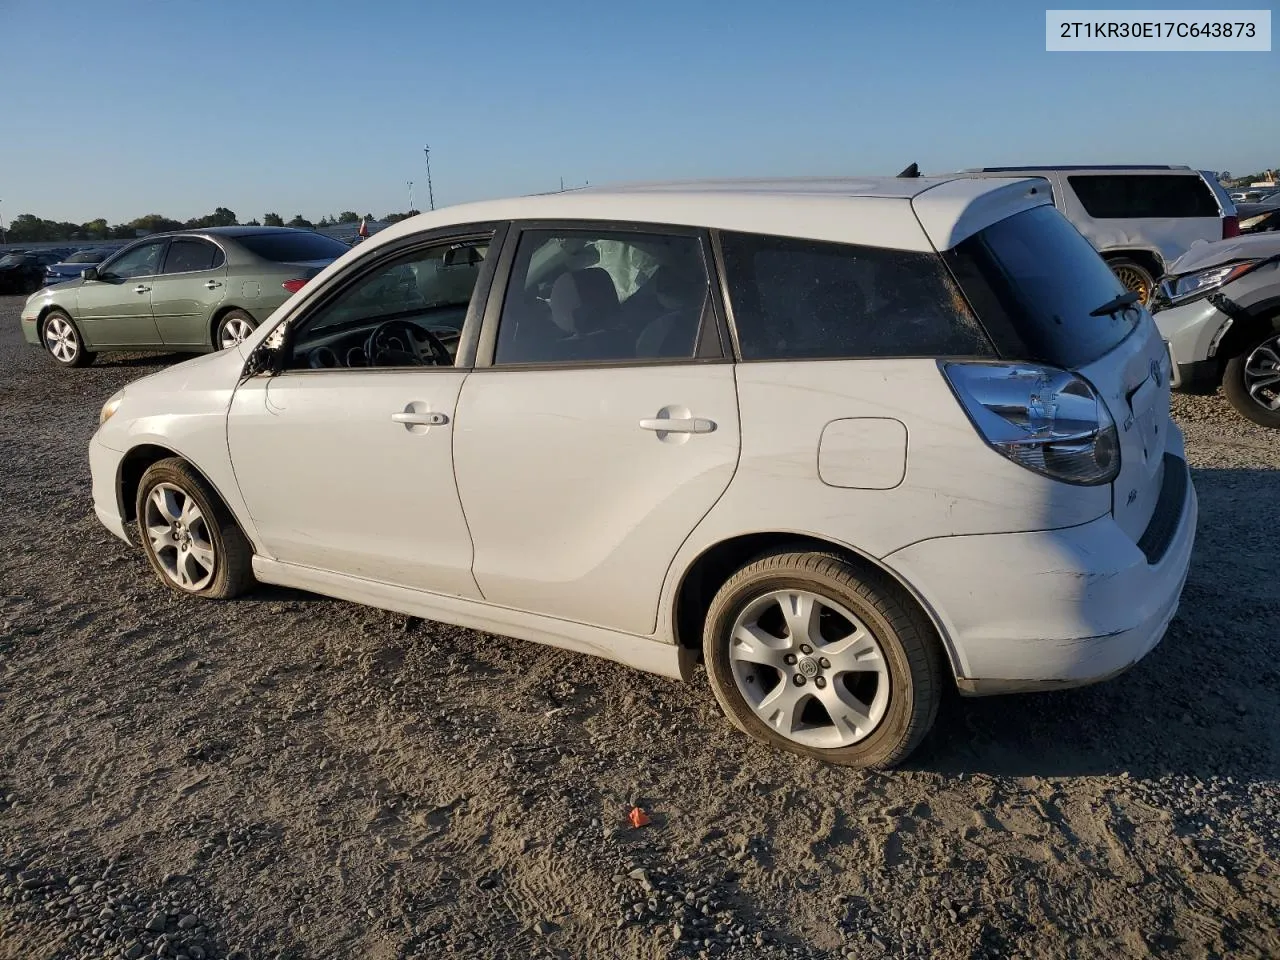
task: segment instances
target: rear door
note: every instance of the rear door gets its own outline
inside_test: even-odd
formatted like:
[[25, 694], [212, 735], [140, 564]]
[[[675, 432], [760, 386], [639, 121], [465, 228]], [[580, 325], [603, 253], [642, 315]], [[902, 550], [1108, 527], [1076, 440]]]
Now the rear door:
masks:
[[662, 582], [679, 547], [728, 486], [735, 469], [740, 441], [733, 363], [721, 343], [722, 318], [711, 292], [706, 241], [697, 231], [661, 227], [576, 224], [528, 226], [507, 243], [493, 286], [505, 295], [490, 297], [476, 369], [461, 387], [453, 450], [458, 487], [475, 551], [473, 574], [487, 602], [640, 635], [653, 633]]
[[155, 279], [159, 272], [168, 239], [144, 242], [128, 248], [115, 257], [103, 263], [98, 269], [99, 279], [85, 282], [77, 289], [77, 322], [89, 348], [122, 347], [158, 347], [162, 342], [152, 315], [151, 294]]
[[165, 345], [182, 346], [203, 346], [211, 343], [211, 316], [226, 295], [227, 262], [225, 254], [218, 245], [206, 239], [195, 237], [178, 237], [171, 241], [165, 256], [161, 272], [152, 282], [152, 313], [159, 333]]

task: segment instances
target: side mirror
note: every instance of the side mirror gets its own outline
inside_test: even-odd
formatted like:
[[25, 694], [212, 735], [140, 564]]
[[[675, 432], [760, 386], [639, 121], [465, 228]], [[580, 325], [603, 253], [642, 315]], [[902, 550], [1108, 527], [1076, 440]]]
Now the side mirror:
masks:
[[99, 279], [98, 271], [96, 267], [88, 267], [82, 271], [81, 275], [84, 280], [89, 281], [95, 281]]

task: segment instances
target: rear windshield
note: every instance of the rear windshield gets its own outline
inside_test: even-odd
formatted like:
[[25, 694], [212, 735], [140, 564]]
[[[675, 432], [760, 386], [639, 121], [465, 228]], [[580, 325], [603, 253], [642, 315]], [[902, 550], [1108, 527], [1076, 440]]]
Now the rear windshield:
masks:
[[92, 264], [101, 262], [106, 256], [105, 252], [97, 251], [80, 251], [66, 258], [65, 263], [85, 263]]
[[351, 249], [345, 244], [332, 238], [316, 233], [300, 232], [298, 233], [258, 234], [235, 237], [236, 242], [258, 256], [274, 262], [299, 262], [337, 258]]
[[960, 284], [1003, 355], [1015, 359], [1036, 360], [1068, 368], [1078, 368], [1101, 357], [1123, 341], [1139, 321], [1141, 310], [1131, 308], [1095, 318], [1090, 312], [1127, 291], [1086, 239], [1052, 205], [1026, 210], [996, 223], [967, 239], [946, 255]]
[[1089, 216], [1098, 219], [1184, 218], [1221, 217], [1221, 212], [1211, 189], [1197, 174], [1185, 175], [1073, 175], [1066, 178]]

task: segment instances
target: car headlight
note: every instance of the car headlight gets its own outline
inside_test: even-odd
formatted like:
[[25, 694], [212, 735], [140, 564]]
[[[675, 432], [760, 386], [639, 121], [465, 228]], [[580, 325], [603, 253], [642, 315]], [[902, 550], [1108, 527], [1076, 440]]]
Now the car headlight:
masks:
[[1224, 285], [1247, 273], [1263, 261], [1257, 260], [1249, 260], [1210, 268], [1165, 280], [1162, 285], [1164, 296], [1171, 303], [1179, 303], [1207, 293]]
[[124, 391], [119, 391], [108, 400], [101, 409], [99, 422], [100, 426], [106, 423], [112, 417], [119, 407], [123, 400], [124, 396]]

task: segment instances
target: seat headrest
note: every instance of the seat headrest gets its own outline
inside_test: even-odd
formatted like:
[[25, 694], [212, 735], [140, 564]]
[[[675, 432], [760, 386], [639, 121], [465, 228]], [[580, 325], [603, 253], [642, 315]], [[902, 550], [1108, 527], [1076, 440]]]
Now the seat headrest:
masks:
[[585, 334], [600, 330], [619, 306], [617, 291], [609, 274], [598, 266], [564, 273], [554, 281], [550, 296], [551, 318], [558, 328], [569, 334]]

